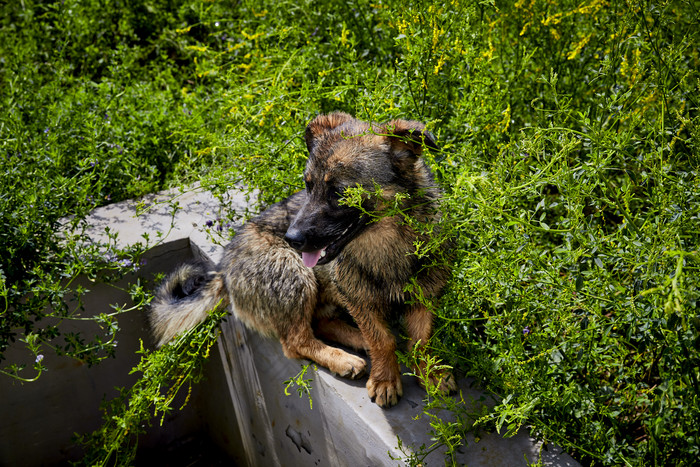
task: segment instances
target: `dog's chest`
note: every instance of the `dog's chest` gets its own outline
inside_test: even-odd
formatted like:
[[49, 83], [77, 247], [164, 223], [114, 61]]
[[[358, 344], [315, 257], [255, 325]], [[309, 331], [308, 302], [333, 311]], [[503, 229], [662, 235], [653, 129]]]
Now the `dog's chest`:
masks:
[[407, 227], [399, 225], [391, 218], [385, 218], [370, 227], [357, 238], [350, 242], [331, 265], [331, 276], [338, 289], [350, 299], [369, 296], [382, 297], [382, 301], [395, 302], [403, 302], [403, 288], [415, 272], [416, 256], [411, 254], [413, 249], [413, 238]]

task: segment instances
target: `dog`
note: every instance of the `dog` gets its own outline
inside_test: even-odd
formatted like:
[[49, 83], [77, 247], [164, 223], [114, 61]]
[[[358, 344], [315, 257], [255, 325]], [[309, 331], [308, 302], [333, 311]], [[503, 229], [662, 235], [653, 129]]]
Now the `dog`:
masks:
[[[244, 225], [225, 249], [219, 266], [203, 263], [184, 264], [169, 276], [159, 288], [152, 303], [149, 319], [158, 347], [205, 319], [214, 307], [229, 305], [233, 314], [249, 328], [279, 339], [286, 358], [307, 358], [343, 377], [360, 378], [366, 371], [365, 359], [325, 343], [331, 340], [370, 355], [371, 369], [366, 387], [370, 398], [381, 407], [395, 406], [403, 392], [396, 352], [397, 341], [387, 321], [401, 316], [405, 323], [409, 348], [426, 345], [432, 333], [433, 314], [423, 303], [412, 299], [404, 287], [412, 281], [421, 288], [423, 296], [436, 301], [449, 277], [448, 261], [414, 254], [416, 242], [426, 242], [426, 234], [418, 233], [402, 215], [387, 210], [398, 203], [401, 212], [420, 222], [432, 223], [440, 219], [438, 205], [441, 192], [421, 156], [425, 148], [437, 149], [435, 140], [420, 121], [394, 120], [383, 124], [369, 124], [340, 111], [315, 117], [306, 128], [305, 139], [309, 154], [304, 174], [305, 189], [274, 205]], [[431, 375], [442, 391], [456, 390], [455, 380], [447, 370]], [[359, 186], [365, 189], [360, 205], [343, 202], [345, 190]], [[355, 327], [339, 314], [345, 311], [354, 319]], [[425, 372], [424, 364], [415, 370]]]

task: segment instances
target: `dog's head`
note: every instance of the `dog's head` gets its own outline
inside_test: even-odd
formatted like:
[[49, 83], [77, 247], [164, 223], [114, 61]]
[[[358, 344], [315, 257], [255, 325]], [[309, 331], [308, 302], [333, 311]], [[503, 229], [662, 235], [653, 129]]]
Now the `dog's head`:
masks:
[[[394, 120], [382, 125], [371, 125], [344, 113], [337, 112], [316, 117], [307, 127], [305, 137], [309, 155], [304, 175], [307, 198], [290, 225], [285, 238], [291, 246], [301, 252], [305, 265], [311, 267], [332, 261], [352, 239], [362, 232], [371, 219], [358, 208], [344, 205], [339, 202], [347, 188], [358, 186], [373, 191], [375, 185], [380, 185], [383, 195], [391, 197], [400, 192], [413, 193], [426, 186], [426, 177], [432, 183], [430, 172], [419, 158], [425, 146], [436, 149], [435, 141], [419, 121]], [[368, 205], [363, 207], [368, 213], [377, 208], [371, 200], [367, 200]]]

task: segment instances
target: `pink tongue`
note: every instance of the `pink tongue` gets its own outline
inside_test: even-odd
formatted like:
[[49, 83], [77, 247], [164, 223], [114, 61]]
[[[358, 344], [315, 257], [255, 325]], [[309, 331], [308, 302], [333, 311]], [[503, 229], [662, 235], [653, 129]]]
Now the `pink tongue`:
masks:
[[302, 252], [302, 258], [303, 262], [306, 267], [313, 268], [317, 263], [320, 258], [321, 254], [323, 250], [320, 250], [312, 252]]

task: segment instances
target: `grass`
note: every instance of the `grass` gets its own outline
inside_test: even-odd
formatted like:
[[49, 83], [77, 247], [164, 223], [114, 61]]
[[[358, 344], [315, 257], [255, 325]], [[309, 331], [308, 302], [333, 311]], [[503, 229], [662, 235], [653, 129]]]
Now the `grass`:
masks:
[[[138, 263], [139, 251], [81, 250], [81, 220], [93, 207], [196, 180], [217, 193], [240, 181], [262, 193], [254, 211], [301, 188], [305, 149], [301, 135], [306, 124], [317, 113], [343, 109], [363, 119], [381, 121], [399, 117], [425, 121], [443, 148], [427, 157], [446, 193], [444, 228], [457, 242], [453, 277], [440, 307], [435, 347], [444, 360], [502, 399], [500, 405], [470, 426], [436, 428], [452, 446], [462, 429], [513, 429], [527, 423], [540, 437], [558, 443], [587, 465], [691, 464], [700, 452], [700, 353], [697, 276], [700, 211], [698, 90], [700, 50], [698, 11], [690, 1], [604, 1], [432, 2], [368, 1], [334, 2], [126, 1], [121, 5], [69, 0], [62, 2], [11, 2], [2, 6], [0, 58], [0, 217], [0, 355], [14, 340], [25, 340], [32, 364], [3, 368], [15, 378], [34, 379], [42, 370], [40, 355], [51, 347], [94, 364], [115, 352], [112, 340], [67, 341], [59, 326], [43, 326], [45, 316], [76, 317], [81, 303], [65, 301], [78, 274], [110, 275]], [[116, 315], [104, 324], [116, 331]]]

